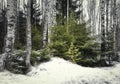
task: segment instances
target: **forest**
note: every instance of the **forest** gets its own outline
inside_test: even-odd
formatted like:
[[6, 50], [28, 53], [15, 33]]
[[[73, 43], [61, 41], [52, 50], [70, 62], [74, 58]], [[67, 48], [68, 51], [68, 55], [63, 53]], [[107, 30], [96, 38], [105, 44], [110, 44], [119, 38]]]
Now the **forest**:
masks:
[[[100, 78], [104, 74], [104, 69], [109, 70], [108, 72], [113, 73], [118, 78], [115, 78], [111, 75], [104, 75], [107, 77], [112, 76], [111, 80], [108, 79], [104, 80], [95, 78], [95, 82], [85, 81], [81, 79], [70, 81], [64, 82], [61, 83], [62, 78], [56, 79], [57, 82], [54, 81], [50, 82], [52, 80], [44, 79], [49, 82], [41, 83], [35, 83], [38, 84], [119, 84], [120, 82], [120, 23], [120, 0], [0, 0], [0, 79], [3, 79], [1, 74], [11, 74], [17, 76], [21, 75], [22, 76], [27, 75], [31, 76], [36, 74], [34, 73], [39, 73], [44, 76], [49, 76], [41, 72], [44, 71], [49, 71], [55, 68], [60, 68], [61, 72], [53, 71], [53, 73], [59, 73], [63, 74], [62, 69], [68, 70], [65, 74], [69, 72], [69, 67], [71, 73], [75, 73], [79, 75], [83, 74], [82, 76], [87, 74], [90, 70], [93, 75], [97, 74], [97, 68], [101, 73]], [[0, 81], [0, 84], [20, 84], [18, 83], [5, 83], [2, 81]], [[40, 68], [40, 71], [38, 72], [37, 71], [36, 67]], [[71, 71], [74, 66], [76, 70]], [[30, 83], [26, 82], [25, 84], [33, 84], [32, 82]], [[68, 66], [68, 68], [63, 67], [61, 66]], [[69, 78], [71, 76], [65, 75]], [[83, 82], [78, 82], [80, 80]], [[98, 69], [102, 68], [102, 70]], [[82, 69], [79, 68], [82, 67]]]

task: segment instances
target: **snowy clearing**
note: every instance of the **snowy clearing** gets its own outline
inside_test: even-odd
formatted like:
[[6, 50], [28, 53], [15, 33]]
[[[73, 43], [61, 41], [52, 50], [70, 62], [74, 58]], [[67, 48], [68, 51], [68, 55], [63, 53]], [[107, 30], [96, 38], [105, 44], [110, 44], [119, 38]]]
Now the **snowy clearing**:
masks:
[[0, 84], [120, 84], [120, 64], [118, 63], [114, 66], [112, 67], [96, 68], [83, 67], [64, 60], [60, 58], [52, 58], [50, 62], [40, 64], [38, 67], [33, 67], [32, 71], [27, 74], [27, 76], [21, 75], [16, 75], [11, 73], [7, 71], [1, 72], [0, 75]]

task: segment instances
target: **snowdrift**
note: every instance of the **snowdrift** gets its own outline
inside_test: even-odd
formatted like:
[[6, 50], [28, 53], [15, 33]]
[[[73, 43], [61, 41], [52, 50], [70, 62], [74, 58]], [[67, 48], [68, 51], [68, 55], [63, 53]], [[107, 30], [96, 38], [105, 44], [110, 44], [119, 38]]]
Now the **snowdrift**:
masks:
[[120, 84], [120, 63], [116, 63], [115, 65], [111, 67], [97, 68], [83, 67], [72, 63], [64, 60], [65, 59], [57, 58], [52, 58], [51, 61], [47, 62], [48, 63], [43, 63], [36, 67], [33, 67], [31, 72], [29, 72], [26, 76], [22, 75], [18, 75], [10, 73], [11, 72], [5, 71], [0, 73], [0, 84]]

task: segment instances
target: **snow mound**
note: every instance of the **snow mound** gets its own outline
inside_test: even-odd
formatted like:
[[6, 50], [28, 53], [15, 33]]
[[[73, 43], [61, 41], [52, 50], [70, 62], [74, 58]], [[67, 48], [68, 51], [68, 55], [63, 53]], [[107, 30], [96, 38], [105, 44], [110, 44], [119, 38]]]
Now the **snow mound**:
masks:
[[22, 75], [18, 75], [12, 74], [8, 72], [5, 71], [5, 72], [0, 73], [0, 84], [120, 84], [120, 63], [117, 63], [115, 66], [111, 67], [97, 68], [83, 67], [72, 63], [63, 59], [55, 57], [56, 58], [52, 58], [51, 61], [44, 63], [43, 63], [36, 67], [33, 67], [31, 72], [28, 73], [27, 76]]

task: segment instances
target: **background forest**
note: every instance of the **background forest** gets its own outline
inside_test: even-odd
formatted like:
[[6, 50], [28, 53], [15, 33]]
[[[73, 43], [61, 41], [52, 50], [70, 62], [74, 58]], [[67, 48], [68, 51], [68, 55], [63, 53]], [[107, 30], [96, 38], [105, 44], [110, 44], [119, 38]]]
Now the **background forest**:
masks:
[[49, 61], [51, 57], [58, 57], [63, 58], [72, 62], [83, 66], [92, 67], [96, 67], [111, 66], [113, 65], [113, 61], [120, 61], [120, 52], [119, 54], [120, 48], [120, 24], [119, 26], [120, 19], [119, 15], [120, 11], [120, 5], [119, 1], [115, 0], [0, 0], [0, 69], [1, 71], [5, 69], [6, 69], [14, 73], [19, 73], [24, 74], [31, 70], [31, 66], [34, 66], [42, 62]]

